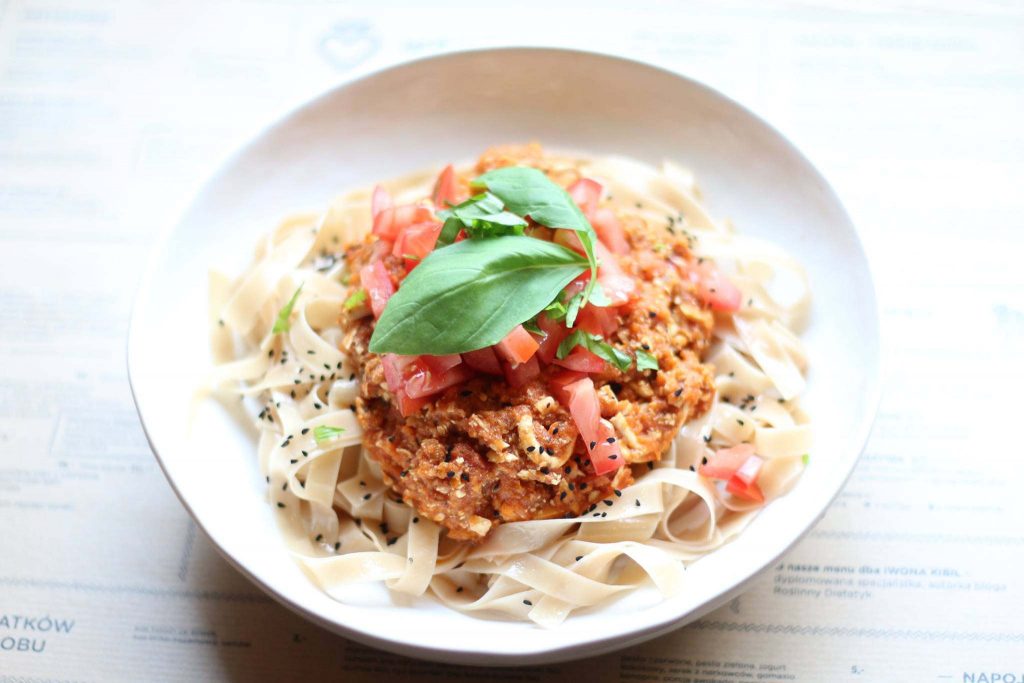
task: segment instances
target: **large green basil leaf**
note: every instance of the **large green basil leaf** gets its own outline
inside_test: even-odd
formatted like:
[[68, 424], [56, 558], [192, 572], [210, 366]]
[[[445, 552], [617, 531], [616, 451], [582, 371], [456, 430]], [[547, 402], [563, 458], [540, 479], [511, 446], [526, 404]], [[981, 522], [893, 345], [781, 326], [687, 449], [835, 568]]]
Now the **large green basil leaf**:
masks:
[[373, 353], [422, 354], [441, 355], [475, 350], [498, 342], [514, 328], [538, 313], [571, 281], [586, 270], [587, 262], [578, 254], [557, 244], [529, 237], [509, 235], [491, 238], [465, 240], [433, 251], [409, 274], [389, 301], [375, 328], [369, 348]]
[[584, 292], [583, 301], [590, 301], [597, 278], [597, 264], [595, 252], [596, 234], [585, 216], [567, 192], [536, 168], [512, 166], [488, 171], [473, 181], [473, 185], [485, 187], [505, 204], [506, 209], [521, 216], [528, 216], [536, 222], [547, 227], [572, 230], [576, 231], [587, 256], [592, 276]]

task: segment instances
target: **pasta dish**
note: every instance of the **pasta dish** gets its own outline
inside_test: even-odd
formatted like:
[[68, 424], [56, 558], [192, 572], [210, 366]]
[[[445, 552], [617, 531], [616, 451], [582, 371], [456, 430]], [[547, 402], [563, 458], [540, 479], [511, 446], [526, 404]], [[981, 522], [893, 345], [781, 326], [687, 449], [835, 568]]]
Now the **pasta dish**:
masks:
[[692, 173], [669, 161], [656, 169], [629, 159], [556, 155], [531, 144], [490, 148], [473, 163], [435, 168], [342, 195], [323, 212], [291, 215], [259, 241], [252, 264], [237, 278], [211, 273], [212, 391], [253, 401], [259, 466], [297, 562], [328, 595], [348, 601], [354, 585], [380, 581], [397, 594], [431, 595], [453, 609], [557, 625], [574, 610], [597, 607], [644, 583], [668, 595], [686, 590], [685, 567], [738, 535], [765, 505], [789, 490], [809, 460], [810, 421], [799, 405], [808, 363], [798, 335], [810, 312], [809, 288], [801, 266], [777, 246], [742, 235], [707, 212]]

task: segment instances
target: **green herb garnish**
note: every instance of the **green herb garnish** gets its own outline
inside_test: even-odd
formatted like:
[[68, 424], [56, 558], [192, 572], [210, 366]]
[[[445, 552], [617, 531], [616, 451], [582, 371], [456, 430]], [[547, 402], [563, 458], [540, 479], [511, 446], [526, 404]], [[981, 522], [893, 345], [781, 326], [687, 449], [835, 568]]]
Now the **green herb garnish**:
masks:
[[522, 235], [527, 223], [522, 217], [505, 210], [501, 200], [488, 191], [474, 196], [456, 206], [438, 212], [438, 216], [446, 221], [437, 243], [441, 247], [452, 243], [460, 230], [464, 228], [470, 238], [490, 237], [513, 234]]
[[272, 334], [277, 334], [283, 332], [288, 332], [290, 329], [290, 316], [296, 303], [304, 284], [303, 282], [296, 290], [288, 302], [279, 312], [272, 329]]
[[585, 251], [592, 276], [584, 292], [584, 301], [589, 301], [597, 279], [597, 262], [595, 254], [596, 233], [579, 208], [566, 191], [537, 169], [528, 167], [506, 167], [488, 171], [472, 182], [474, 186], [485, 187], [504, 203], [506, 209], [520, 216], [528, 216], [537, 223], [551, 228], [575, 230]]
[[345, 428], [322, 425], [314, 428], [314, 438], [318, 444], [338, 437], [345, 432]]
[[589, 333], [583, 330], [577, 329], [560, 343], [556, 353], [557, 358], [562, 359], [566, 358], [576, 346], [580, 346], [608, 362], [624, 373], [628, 371], [633, 361], [632, 357], [604, 341], [601, 336]]
[[412, 355], [426, 354], [441, 355], [471, 351], [497, 343], [515, 327], [536, 315], [572, 280], [586, 270], [587, 261], [577, 253], [557, 244], [525, 236], [508, 235], [497, 237], [465, 240], [431, 252], [405, 279], [399, 289], [390, 299], [375, 327], [369, 346], [370, 352]]
[[345, 310], [350, 310], [359, 306], [365, 302], [368, 295], [366, 289], [359, 289], [349, 296], [344, 303]]
[[801, 457], [802, 461], [805, 466], [808, 465], [809, 461], [809, 454], [803, 454]]
[[638, 349], [636, 352], [636, 357], [637, 369], [641, 371], [646, 370], [658, 370], [659, 366], [657, 358], [652, 354], [642, 349]]

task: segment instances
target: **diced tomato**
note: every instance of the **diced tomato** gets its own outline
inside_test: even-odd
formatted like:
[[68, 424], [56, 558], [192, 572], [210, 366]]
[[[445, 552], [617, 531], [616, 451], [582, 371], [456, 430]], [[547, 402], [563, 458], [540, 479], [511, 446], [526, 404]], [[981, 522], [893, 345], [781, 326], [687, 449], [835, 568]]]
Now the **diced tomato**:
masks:
[[380, 317], [389, 299], [396, 291], [389, 274], [382, 261], [378, 260], [363, 267], [360, 271], [360, 282], [368, 293], [373, 313], [376, 318]]
[[568, 329], [560, 323], [549, 319], [545, 313], [537, 317], [537, 323], [544, 334], [537, 351], [537, 356], [546, 364], [550, 364], [554, 361], [558, 347], [561, 343], [570, 333]]
[[500, 356], [511, 363], [524, 363], [534, 355], [539, 347], [537, 340], [521, 325], [517, 325], [507, 336], [495, 345], [495, 349]]
[[503, 365], [506, 379], [510, 386], [514, 387], [518, 387], [522, 386], [540, 374], [540, 364], [535, 354], [526, 361], [518, 364], [506, 363]]
[[434, 249], [442, 227], [441, 223], [418, 223], [410, 226], [401, 231], [394, 244], [392, 254], [397, 257], [404, 258], [406, 269], [411, 270]]
[[632, 297], [636, 284], [634, 280], [621, 269], [617, 259], [602, 242], [598, 241], [595, 245], [595, 254], [600, 262], [598, 273], [598, 279], [606, 295], [611, 301], [613, 307], [627, 303]]
[[434, 222], [434, 216], [429, 208], [412, 204], [384, 208], [374, 217], [373, 234], [390, 241], [395, 241], [400, 232], [414, 223]]
[[393, 200], [389, 192], [378, 184], [374, 189], [372, 194], [371, 209], [372, 217], [376, 220], [377, 216], [385, 209], [393, 207]]
[[457, 354], [445, 356], [406, 356], [394, 354], [382, 354], [381, 361], [388, 389], [398, 398], [400, 411], [404, 416], [409, 414], [403, 406], [403, 400], [414, 412], [423, 403], [419, 400], [473, 377], [473, 370], [462, 363], [461, 357]]
[[710, 262], [706, 261], [693, 265], [689, 269], [689, 279], [697, 285], [697, 296], [713, 310], [723, 312], [734, 312], [740, 309], [742, 301], [742, 292], [730, 281]]
[[585, 255], [585, 251], [576, 231], [568, 229], [555, 229], [554, 234], [553, 241], [562, 246], [577, 252], [582, 255]]
[[442, 355], [443, 356], [425, 355], [419, 357], [420, 361], [432, 372], [436, 374], [441, 374], [462, 363], [462, 357], [458, 354]]
[[607, 246], [612, 253], [619, 254], [625, 254], [629, 252], [630, 248], [619, 220], [611, 209], [606, 207], [596, 209], [590, 219], [592, 225], [601, 242]]
[[600, 418], [600, 406], [596, 390], [591, 378], [583, 378], [566, 386], [565, 391], [568, 395], [570, 413], [583, 439], [596, 473], [599, 475], [611, 472], [625, 464], [614, 428], [611, 423]]
[[395, 393], [398, 403], [399, 411], [402, 416], [406, 417], [415, 413], [428, 401], [428, 397], [413, 398], [409, 397], [403, 390], [399, 390]]
[[733, 477], [740, 468], [754, 453], [754, 445], [745, 443], [728, 448], [718, 450], [709, 458], [707, 463], [700, 465], [698, 472], [705, 477], [727, 481]]
[[390, 391], [394, 393], [399, 391], [403, 386], [405, 371], [406, 368], [417, 361], [419, 357], [415, 356], [392, 354], [388, 353], [381, 356], [382, 367], [384, 372], [387, 385]]
[[596, 306], [589, 304], [580, 309], [575, 326], [592, 334], [602, 335], [606, 337], [612, 334], [618, 327], [617, 317], [614, 308]]
[[765, 461], [759, 456], [755, 455], [751, 455], [747, 459], [737, 470], [734, 476], [746, 484], [750, 484], [756, 481], [756, 480]]
[[599, 422], [595, 447], [590, 450], [590, 442], [586, 444], [596, 474], [601, 475], [614, 471], [625, 464], [621, 451], [621, 446], [618, 441], [613, 425], [608, 420], [602, 419]]
[[549, 377], [548, 386], [551, 393], [563, 406], [568, 407], [570, 398], [567, 386], [586, 377], [583, 373], [567, 370], [563, 370]]
[[435, 208], [439, 210], [458, 203], [458, 189], [454, 169], [452, 165], [448, 165], [443, 170], [436, 181], [433, 192], [433, 200]]
[[603, 189], [599, 183], [589, 178], [581, 178], [569, 187], [567, 191], [586, 217], [590, 219], [597, 208]]
[[726, 491], [740, 498], [759, 503], [763, 503], [765, 499], [764, 495], [759, 486], [753, 482], [746, 483], [736, 475], [727, 482]]
[[474, 373], [468, 366], [460, 364], [442, 373], [435, 373], [430, 370], [425, 363], [421, 361], [410, 366], [412, 371], [406, 374], [403, 390], [411, 398], [421, 398], [435, 394], [449, 387], [462, 382], [472, 377]]
[[566, 358], [562, 359], [555, 358], [552, 363], [574, 371], [586, 373], [597, 373], [602, 372], [605, 368], [605, 361], [591, 352], [579, 346], [572, 350]]
[[492, 347], [486, 347], [478, 350], [463, 353], [462, 357], [465, 364], [477, 371], [495, 375], [504, 375], [501, 363]]

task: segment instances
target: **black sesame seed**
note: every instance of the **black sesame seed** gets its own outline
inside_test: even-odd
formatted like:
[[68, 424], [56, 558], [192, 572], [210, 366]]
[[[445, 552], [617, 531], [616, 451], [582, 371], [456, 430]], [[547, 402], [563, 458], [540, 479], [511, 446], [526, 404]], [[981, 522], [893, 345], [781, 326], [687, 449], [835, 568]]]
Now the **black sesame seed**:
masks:
[[534, 446], [529, 446], [526, 448], [527, 452], [532, 452], [535, 450], [536, 450]]
[[545, 475], [549, 474], [550, 470], [548, 466], [544, 466], [540, 468], [540, 472]]
[[559, 433], [559, 429], [556, 425], [556, 427], [554, 427], [551, 433], [553, 434], [551, 435], [556, 435]]
[[336, 369], [341, 369], [342, 367], [342, 363], [340, 360], [336, 365]]
[[635, 506], [640, 507], [641, 505], [639, 499], [635, 499]]
[[449, 470], [446, 475], [449, 479], [454, 477], [455, 473], [454, 471]]
[[456, 588], [456, 593], [460, 593], [464, 590], [462, 586], [460, 586]]
[[400, 471], [400, 477], [404, 478], [405, 477], [408, 475], [408, 469], [407, 469]]
[[614, 494], [618, 497], [621, 497], [622, 495], [622, 491], [617, 489], [613, 489]]
[[694, 466], [690, 464], [689, 469], [691, 472], [695, 472], [696, 471]]
[[382, 533], [386, 535], [388, 531], [388, 526], [387, 522], [380, 522], [379, 526], [381, 533]]
[[587, 482], [580, 482], [579, 487], [580, 490], [585, 490], [587, 487]]
[[322, 405], [319, 403], [314, 403], [314, 408], [318, 410], [322, 409]]
[[592, 450], [597, 447], [595, 446], [597, 445], [595, 441], [591, 441], [589, 445], [590, 449]]
[[566, 465], [563, 470], [566, 475], [570, 474], [572, 470], [572, 469], [571, 465]]
[[611, 506], [613, 505], [613, 501], [609, 500], [610, 499], [606, 499], [602, 501], [606, 506]]
[[315, 353], [315, 351], [313, 350], [307, 350], [307, 354], [312, 355], [316, 354]]
[[649, 311], [648, 313], [648, 317], [651, 319], [653, 319], [657, 317], [657, 313], [653, 311]]
[[612, 444], [616, 442], [616, 438], [614, 437], [609, 437], [605, 440], [608, 444]]
[[533, 603], [529, 600], [524, 598], [523, 603], [528, 606], [532, 606]]
[[647, 462], [647, 466], [649, 471], [654, 469], [654, 463], [652, 462]]
[[337, 551], [340, 549], [341, 543], [340, 541], [334, 544], [334, 550]]
[[462, 472], [464, 473], [461, 473], [460, 477], [463, 482], [467, 482], [471, 479], [468, 473]]
[[567, 496], [567, 493], [568, 492], [564, 491], [560, 493], [560, 500], [564, 500]]
[[674, 392], [674, 396], [679, 397], [680, 397], [683, 391], [683, 390], [681, 387]]
[[303, 457], [308, 457], [308, 452], [304, 450], [300, 451]]
[[322, 534], [318, 534], [315, 538], [315, 541], [318, 542], [322, 541], [323, 537], [323, 535]]
[[612, 460], [614, 460], [618, 458], [618, 455], [616, 454], [611, 454], [613, 455], [609, 455], [609, 459]]
[[583, 558], [582, 554], [581, 556], [577, 556], [575, 557], [575, 561], [579, 561]]
[[290, 459], [290, 464], [295, 464], [299, 461], [296, 459]]
[[368, 500], [370, 499], [372, 494], [368, 493], [363, 496], [363, 500]]
[[412, 519], [412, 523], [414, 524], [418, 524], [419, 520], [419, 518], [415, 516]]
[[705, 456], [706, 457], [702, 457], [701, 465], [706, 465], [708, 461], [707, 457]]
[[284, 508], [286, 507], [285, 503], [281, 502], [278, 502], [277, 505], [278, 508]]
[[396, 537], [392, 537], [387, 539], [387, 545], [389, 546], [393, 545], [397, 542], [398, 538]]

